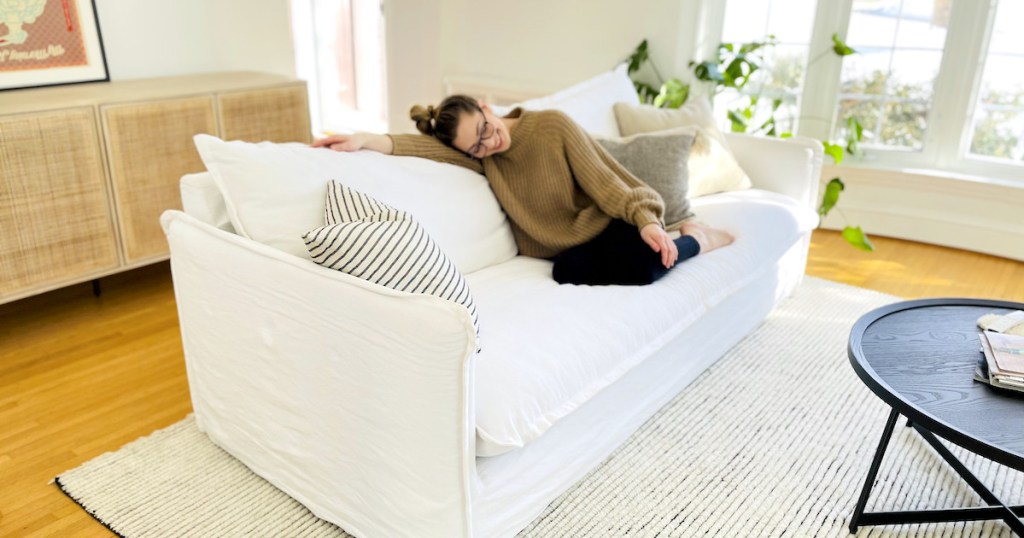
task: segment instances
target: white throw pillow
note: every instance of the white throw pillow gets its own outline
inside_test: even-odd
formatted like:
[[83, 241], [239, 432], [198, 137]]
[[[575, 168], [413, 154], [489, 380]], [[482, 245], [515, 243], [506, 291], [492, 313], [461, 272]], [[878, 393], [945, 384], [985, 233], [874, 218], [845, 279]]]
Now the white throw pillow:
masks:
[[706, 99], [694, 98], [678, 109], [663, 109], [648, 105], [615, 104], [614, 109], [619, 127], [624, 136], [653, 132], [682, 127], [695, 126], [701, 129], [707, 136], [709, 144], [696, 146], [691, 153], [688, 166], [689, 176], [689, 197], [694, 198], [719, 192], [749, 189], [752, 185], [749, 178], [729, 151], [724, 135], [717, 127], [710, 105]]
[[464, 277], [423, 228], [406, 212], [397, 210], [335, 181], [328, 183], [324, 225], [308, 232], [302, 238], [313, 261], [328, 268], [335, 269], [379, 285], [410, 293], [430, 294], [466, 307], [479, 337], [479, 321], [475, 304]]
[[210, 135], [196, 135], [194, 139], [200, 155], [224, 196], [231, 223], [238, 234], [304, 258], [309, 256], [301, 237], [307, 231], [321, 225], [328, 179], [337, 179], [388, 204], [413, 214], [464, 274], [508, 260], [516, 255], [517, 249], [506, 217], [483, 176], [460, 167], [413, 157], [396, 157], [369, 151], [347, 153], [297, 144], [226, 142]]
[[596, 136], [619, 137], [620, 133], [613, 106], [620, 102], [635, 104], [640, 104], [639, 98], [631, 80], [627, 75], [627, 64], [622, 64], [613, 70], [584, 81], [550, 95], [529, 100], [507, 107], [491, 106], [496, 114], [503, 115], [516, 106], [529, 110], [559, 110], [565, 113], [586, 131]]

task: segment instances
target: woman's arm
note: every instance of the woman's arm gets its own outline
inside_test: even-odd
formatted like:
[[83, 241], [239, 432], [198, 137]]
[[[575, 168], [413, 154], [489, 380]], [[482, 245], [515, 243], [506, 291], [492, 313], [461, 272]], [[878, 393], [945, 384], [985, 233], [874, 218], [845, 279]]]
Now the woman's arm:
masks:
[[596, 203], [601, 210], [612, 217], [624, 220], [640, 228], [652, 223], [662, 224], [664, 202], [658, 193], [619, 164], [579, 126], [564, 114], [560, 114], [555, 124], [565, 145], [565, 152], [568, 164], [577, 183]]
[[414, 156], [464, 167], [478, 173], [483, 173], [483, 168], [481, 162], [445, 145], [432, 136], [420, 135], [386, 135], [370, 133], [357, 133], [349, 135], [333, 135], [313, 142], [312, 147], [324, 147], [337, 151], [354, 151], [365, 149], [391, 155]]
[[675, 264], [678, 257], [678, 248], [664, 229], [663, 219], [664, 211], [664, 201], [656, 191], [623, 167], [584, 130], [567, 116], [561, 115], [559, 126], [563, 130], [566, 156], [574, 177], [581, 187], [595, 202], [601, 210], [612, 217], [624, 220], [636, 226], [643, 240], [655, 252], [661, 255], [663, 265], [668, 268]]
[[312, 147], [325, 147], [337, 151], [356, 151], [362, 149], [366, 149], [386, 154], [393, 154], [393, 145], [390, 136], [371, 133], [356, 133], [348, 135], [332, 135], [325, 138], [315, 140], [312, 144]]
[[418, 134], [393, 134], [388, 136], [392, 144], [393, 154], [419, 157], [463, 167], [478, 173], [483, 173], [483, 167], [481, 161], [467, 155], [460, 151], [446, 145], [433, 136]]

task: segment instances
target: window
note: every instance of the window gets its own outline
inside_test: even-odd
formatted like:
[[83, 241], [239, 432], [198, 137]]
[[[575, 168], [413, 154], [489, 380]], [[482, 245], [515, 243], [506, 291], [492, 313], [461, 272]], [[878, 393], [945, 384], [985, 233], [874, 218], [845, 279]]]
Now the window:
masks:
[[[774, 116], [777, 122], [777, 132], [795, 132], [799, 111], [798, 101], [802, 87], [809, 43], [813, 24], [816, 0], [728, 0], [726, 7], [725, 22], [722, 33], [722, 42], [735, 44], [766, 40], [773, 35], [776, 45], [764, 48], [762, 68], [753, 75], [744, 93], [763, 96], [765, 100], [758, 103], [757, 107], [764, 116], [775, 98], [782, 101]], [[724, 94], [716, 97], [716, 109], [723, 110], [736, 108], [739, 98]], [[759, 118], [755, 115], [753, 123], [760, 126]]]
[[[992, 179], [1024, 182], [1024, 51], [1014, 33], [1024, 17], [1024, 0], [726, 0], [697, 0], [709, 39], [729, 43], [758, 41], [775, 34], [778, 44], [768, 52], [741, 97], [716, 96], [716, 112], [722, 115], [741, 106], [752, 95], [781, 99], [777, 132], [787, 131], [820, 139], [844, 140], [849, 118], [856, 118], [863, 129], [863, 158], [857, 164], [868, 167], [938, 169]], [[832, 52], [832, 35], [841, 37], [857, 54], [841, 57]], [[706, 45], [698, 42], [698, 50], [706, 50]]]
[[863, 128], [864, 146], [919, 151], [923, 149], [935, 81], [941, 66], [951, 3], [932, 0], [893, 0], [885, 2], [874, 0], [854, 0], [846, 43], [859, 52], [843, 58], [839, 103], [835, 119], [836, 137], [845, 138], [848, 118], [856, 118]]
[[291, 0], [297, 75], [308, 82], [313, 129], [315, 133], [366, 131], [382, 132], [386, 130], [386, 92], [384, 72], [384, 24], [380, 0]]
[[1024, 162], [1024, 52], [1015, 33], [1019, 28], [1020, 21], [1024, 21], [1024, 1], [1003, 0], [999, 5], [985, 61], [981, 84], [972, 125], [969, 154], [974, 157], [986, 157], [1019, 163]]

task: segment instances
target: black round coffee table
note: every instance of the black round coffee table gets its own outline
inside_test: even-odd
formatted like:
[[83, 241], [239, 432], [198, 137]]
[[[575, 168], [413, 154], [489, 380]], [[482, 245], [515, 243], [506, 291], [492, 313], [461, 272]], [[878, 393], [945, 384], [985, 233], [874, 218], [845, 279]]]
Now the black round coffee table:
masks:
[[[928, 299], [901, 302], [876, 309], [862, 316], [854, 325], [849, 339], [848, 354], [853, 367], [861, 379], [875, 394], [892, 408], [850, 523], [851, 534], [860, 526], [892, 524], [1003, 519], [1019, 536], [1024, 536], [1024, 506], [1009, 506], [1001, 501], [935, 438], [935, 434], [977, 454], [1020, 471], [1024, 471], [1024, 396], [997, 391], [972, 379], [979, 357], [980, 343], [977, 319], [985, 314], [1024, 310], [1024, 304], [980, 299]], [[879, 467], [899, 414], [905, 416], [909, 423], [990, 506], [985, 507], [887, 512], [863, 512]]]

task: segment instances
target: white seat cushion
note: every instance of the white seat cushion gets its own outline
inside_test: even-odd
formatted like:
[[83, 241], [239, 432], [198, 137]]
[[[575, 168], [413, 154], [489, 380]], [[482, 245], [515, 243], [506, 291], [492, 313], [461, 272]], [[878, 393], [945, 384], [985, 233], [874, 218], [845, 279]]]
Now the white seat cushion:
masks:
[[522, 256], [466, 276], [488, 328], [487, 344], [478, 356], [475, 371], [475, 400], [478, 456], [493, 456], [524, 446], [669, 341], [715, 305], [759, 275], [759, 268], [775, 262], [818, 223], [813, 211], [784, 196], [758, 189], [707, 196], [692, 202], [698, 219], [736, 234], [734, 244], [681, 263], [657, 283], [647, 286], [589, 286], [559, 285], [551, 279], [551, 262]]

